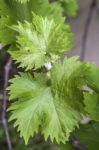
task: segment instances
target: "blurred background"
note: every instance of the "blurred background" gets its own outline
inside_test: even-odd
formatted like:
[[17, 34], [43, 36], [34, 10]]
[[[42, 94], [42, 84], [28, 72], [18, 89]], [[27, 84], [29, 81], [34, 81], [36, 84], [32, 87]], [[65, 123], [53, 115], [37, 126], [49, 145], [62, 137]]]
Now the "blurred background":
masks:
[[[77, 16], [73, 18], [67, 18], [68, 23], [71, 25], [71, 29], [74, 34], [74, 46], [72, 50], [68, 53], [68, 56], [77, 55], [79, 56], [82, 61], [88, 61], [95, 62], [98, 66], [99, 64], [99, 1], [93, 0], [78, 0], [79, 8]], [[24, 142], [23, 140], [19, 138], [19, 134], [17, 134], [16, 129], [14, 129], [12, 125], [14, 123], [9, 123], [9, 130], [13, 147], [14, 150], [60, 150], [49, 142], [51, 141], [45, 142], [44, 143], [44, 138], [39, 135], [30, 140], [30, 142], [28, 146], [24, 146]], [[8, 58], [8, 56], [6, 53], [7, 47], [4, 48], [4, 51], [2, 51], [2, 47], [0, 44], [0, 114], [2, 114], [2, 102], [3, 84], [5, 79], [4, 78], [4, 67]], [[8, 150], [7, 146], [6, 139], [2, 125], [1, 118], [2, 120], [2, 115], [0, 115], [0, 150]], [[77, 150], [77, 148], [75, 148], [67, 144], [67, 146], [65, 148], [63, 145], [62, 150]], [[17, 71], [18, 70], [14, 69], [10, 72], [15, 74]], [[80, 146], [78, 150], [86, 150]], [[73, 141], [73, 145], [75, 146], [75, 138]], [[98, 139], [96, 144], [99, 143], [99, 141]], [[99, 136], [98, 134], [97, 138]], [[87, 149], [90, 150], [92, 149]]]
[[74, 47], [72, 51], [71, 50], [70, 55], [79, 55], [81, 59], [82, 60], [94, 62], [98, 65], [99, 65], [99, 1], [87, 0], [78, 0], [79, 5], [79, 9], [78, 14], [75, 18], [69, 18], [69, 22], [71, 26], [72, 30], [74, 34]]

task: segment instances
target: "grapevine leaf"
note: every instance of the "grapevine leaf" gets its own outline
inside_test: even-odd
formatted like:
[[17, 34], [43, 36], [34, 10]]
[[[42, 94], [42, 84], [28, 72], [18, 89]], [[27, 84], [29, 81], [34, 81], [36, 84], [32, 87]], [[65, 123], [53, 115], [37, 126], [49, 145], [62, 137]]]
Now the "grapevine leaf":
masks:
[[72, 16], [73, 17], [77, 15], [78, 5], [77, 0], [55, 0], [63, 4], [64, 11], [68, 16]]
[[82, 144], [89, 150], [98, 150], [99, 148], [99, 123], [97, 122], [92, 122], [89, 124], [85, 125], [81, 125], [79, 129], [78, 129], [73, 133], [81, 144]]
[[88, 93], [84, 93], [84, 101], [86, 113], [87, 111], [88, 113], [92, 119], [97, 121], [98, 120], [99, 122], [99, 94], [95, 93], [90, 94]]
[[[92, 88], [93, 90], [98, 93], [99, 92], [99, 67], [96, 66], [96, 64], [93, 63], [93, 64], [87, 63], [86, 65], [87, 65], [88, 68], [89, 68], [89, 72], [88, 71], [86, 72], [87, 75], [86, 75], [87, 84], [90, 86], [90, 88]], [[88, 74], [87, 73], [88, 72]], [[89, 73], [90, 72], [90, 73]]]
[[[70, 107], [70, 106], [66, 104], [65, 100], [60, 97], [61, 99], [58, 98], [58, 95], [53, 96], [49, 87], [43, 86], [38, 84], [37, 81], [36, 81], [32, 79], [33, 85], [34, 83], [33, 87], [30, 86], [27, 91], [24, 92], [24, 90], [20, 92], [19, 95], [17, 95], [18, 91], [14, 91], [15, 95], [15, 97], [19, 98], [19, 101], [16, 102], [8, 109], [13, 111], [13, 113], [10, 119], [10, 120], [17, 119], [15, 123], [15, 128], [18, 124], [18, 131], [20, 131], [20, 135], [24, 137], [25, 141], [26, 145], [27, 144], [29, 137], [32, 136], [40, 130], [41, 130], [41, 133], [44, 134], [45, 139], [47, 139], [49, 135], [52, 141], [53, 141], [55, 137], [57, 143], [63, 142], [63, 143], [68, 139], [69, 133], [70, 132], [73, 130], [75, 125], [77, 125], [77, 121], [76, 120], [77, 116], [77, 112]], [[24, 74], [20, 76], [22, 77], [18, 77], [22, 84], [22, 81], [20, 80], [27, 80], [27, 84], [25, 81], [22, 87], [23, 88], [27, 85], [29, 86], [30, 79], [29, 78], [30, 75]], [[14, 80], [13, 86], [15, 87], [16, 82]], [[17, 78], [15, 79], [19, 82]], [[11, 89], [12, 89], [12, 87], [8, 88]], [[67, 116], [65, 115], [68, 114]], [[32, 91], [31, 89], [32, 87]], [[61, 102], [61, 106], [60, 104]]]
[[[23, 4], [18, 2], [14, 0], [0, 0], [0, 43], [2, 43], [2, 45], [12, 44], [15, 40], [16, 32], [10, 28], [12, 25], [17, 24], [18, 21], [23, 22], [25, 21], [32, 22], [32, 12], [33, 12], [44, 17], [47, 16], [50, 18], [54, 18], [56, 22], [64, 22], [64, 18], [62, 16], [62, 9], [60, 5], [56, 3], [54, 3], [50, 4], [47, 0], [39, 0], [33, 1], [35, 0], [31, 0], [27, 3], [25, 3]], [[22, 0], [21, 2], [23, 2]]]
[[[75, 0], [56, 0], [57, 2], [61, 2], [65, 5], [63, 5], [65, 11], [67, 15], [71, 16], [75, 16], [77, 14], [78, 6], [77, 1]], [[30, 2], [29, 1], [31, 0], [15, 0], [22, 3]]]
[[[81, 102], [83, 99], [82, 93], [80, 91], [77, 87], [76, 83], [75, 82], [74, 86], [70, 86], [71, 81], [73, 81], [72, 85], [76, 79], [76, 72], [81, 68], [83, 68], [83, 66], [79, 61], [78, 62], [76, 57], [72, 57], [74, 58], [68, 59], [66, 58], [63, 63], [59, 61], [55, 64], [51, 72], [51, 78], [50, 80], [41, 75], [37, 75], [33, 78], [29, 73], [22, 73], [11, 80], [11, 84], [8, 89], [10, 92], [9, 91], [10, 96], [10, 100], [14, 99], [18, 100], [16, 102], [12, 103], [12, 104], [9, 109], [13, 113], [9, 120], [16, 120], [15, 125], [15, 127], [18, 126], [18, 131], [20, 131], [20, 134], [25, 140], [26, 145], [30, 137], [34, 135], [34, 133], [41, 132], [42, 135], [43, 133], [46, 140], [49, 136], [52, 142], [55, 139], [58, 143], [62, 142], [63, 144], [67, 140], [71, 132], [74, 130], [75, 126], [78, 126], [78, 120], [80, 116], [80, 113], [83, 112], [82, 104]], [[75, 73], [75, 76], [74, 81], [72, 77]], [[60, 69], [60, 76], [59, 77], [58, 71]], [[75, 89], [76, 87], [76, 91], [75, 93]], [[71, 93], [73, 94], [75, 95], [71, 95]], [[61, 68], [64, 70], [61, 70]]]
[[43, 19], [43, 18], [38, 16], [34, 14], [32, 23], [25, 22], [24, 24], [23, 24], [19, 22], [19, 24], [15, 26], [13, 26], [13, 29], [17, 31], [19, 34], [17, 37], [17, 49], [15, 50], [10, 50], [10, 54], [11, 54], [13, 59], [16, 60], [17, 63], [20, 63], [21, 68], [22, 67], [26, 67], [27, 70], [31, 69], [35, 67], [36, 68], [43, 66], [46, 63], [50, 61], [51, 61], [53, 55], [58, 56], [65, 51], [71, 48], [71, 35], [69, 27], [63, 24], [55, 24], [55, 23], [52, 19], [51, 21], [47, 18]]
[[[3, 15], [0, 19], [0, 44], [1, 42], [3, 46], [9, 44], [14, 41], [14, 37], [13, 39], [14, 35], [14, 32], [10, 31], [12, 30], [7, 27], [13, 25], [12, 24], [10, 21], [9, 17], [3, 17]], [[7, 26], [7, 25], [8, 25], [9, 26]]]
[[15, 38], [15, 33], [8, 27], [10, 27], [14, 24], [16, 24], [18, 20], [21, 21], [27, 20], [30, 21], [30, 13], [32, 12], [29, 12], [26, 5], [24, 5], [20, 4], [15, 1], [11, 0], [0, 0], [0, 17], [1, 15], [0, 22], [0, 43], [1, 41], [2, 45], [5, 45], [13, 43], [15, 39], [14, 36]]
[[77, 15], [78, 5], [77, 0], [63, 0], [64, 4], [64, 9], [67, 14], [67, 15], [72, 16], [73, 16], [73, 17]]

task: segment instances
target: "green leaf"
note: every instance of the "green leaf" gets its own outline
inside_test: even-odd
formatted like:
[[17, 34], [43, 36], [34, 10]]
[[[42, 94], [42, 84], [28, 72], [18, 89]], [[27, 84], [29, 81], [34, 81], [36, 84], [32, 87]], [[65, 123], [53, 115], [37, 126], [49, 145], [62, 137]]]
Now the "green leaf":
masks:
[[[78, 0], [56, 0], [60, 5], [60, 1], [63, 5], [63, 7], [65, 12], [68, 16], [72, 16], [73, 17], [77, 15], [78, 6], [77, 1]], [[22, 3], [24, 3], [29, 2], [31, 0], [15, 0]], [[53, 3], [52, 4], [53, 6]]]
[[0, 22], [0, 43], [5, 46], [5, 45], [14, 43], [15, 42], [15, 38], [16, 34], [15, 31], [11, 30], [10, 26], [17, 24], [18, 21], [23, 22], [25, 21], [32, 22], [32, 12], [33, 12], [44, 17], [47, 16], [50, 18], [54, 18], [56, 22], [64, 22], [64, 18], [62, 16], [62, 9], [59, 4], [55, 3], [51, 4], [46, 0], [39, 0], [33, 1], [35, 0], [31, 0], [27, 3], [22, 4], [14, 0], [0, 0], [0, 17], [1, 15]]
[[[17, 101], [13, 103], [12, 104], [9, 109], [13, 113], [9, 120], [16, 120], [15, 123], [15, 127], [18, 126], [18, 131], [20, 131], [20, 134], [25, 140], [26, 145], [30, 137], [31, 136], [40, 131], [44, 136], [46, 140], [49, 136], [52, 142], [55, 139], [57, 143], [61, 143], [59, 142], [65, 143], [65, 141], [67, 141], [70, 134], [78, 124], [78, 121], [80, 117], [80, 113], [84, 112], [83, 111], [82, 104], [81, 102], [83, 99], [82, 93], [80, 91], [76, 86], [76, 84], [73, 85], [75, 86], [71, 86], [70, 82], [72, 78], [73, 82], [76, 78], [73, 80], [72, 77], [82, 66], [80, 62], [76, 60], [78, 59], [74, 57], [70, 59], [66, 58], [63, 63], [59, 61], [55, 64], [51, 72], [51, 79], [46, 79], [48, 78], [43, 76], [45, 75], [39, 75], [34, 78], [28, 73], [22, 73], [10, 81], [10, 83], [12, 83], [8, 89], [9, 91], [10, 89], [9, 95], [10, 93], [10, 99], [17, 99]], [[58, 73], [58, 72], [57, 67], [60, 71], [60, 77]], [[63, 71], [60, 70], [62, 67]], [[73, 90], [76, 88], [76, 91]], [[70, 95], [73, 94], [75, 95]]]
[[98, 107], [99, 103], [99, 68], [95, 66], [97, 65], [93, 64], [90, 64], [88, 63], [86, 64], [89, 69], [88, 70], [90, 71], [86, 71], [86, 81], [88, 82], [86, 82], [89, 88], [88, 92], [86, 89], [87, 92], [84, 92], [84, 99], [85, 109], [87, 113], [88, 113], [91, 118], [91, 119], [95, 120], [99, 120], [99, 105]]
[[[10, 119], [10, 120], [17, 119], [14, 126], [18, 126], [18, 131], [20, 131], [20, 135], [24, 137], [26, 145], [27, 143], [29, 138], [39, 131], [40, 130], [42, 134], [44, 134], [45, 139], [46, 139], [50, 136], [52, 142], [54, 139], [55, 138], [58, 144], [60, 142], [65, 142], [68, 138], [70, 130], [71, 132], [74, 128], [74, 125], [77, 125], [77, 121], [76, 120], [77, 116], [77, 112], [70, 109], [72, 109], [68, 104], [67, 106], [66, 102], [61, 99], [58, 98], [58, 94], [57, 96], [56, 94], [54, 98], [53, 95], [52, 95], [50, 87], [42, 86], [43, 85], [36, 83], [38, 82], [32, 79], [32, 83], [31, 84], [34, 84], [32, 88], [31, 86], [29, 83], [31, 79], [28, 77], [31, 75], [26, 74], [22, 74], [21, 77], [20, 77], [16, 78], [17, 81], [22, 83], [22, 80], [28, 81], [21, 84], [23, 85], [21, 89], [21, 92], [18, 93], [17, 88], [15, 91], [14, 89], [15, 96], [16, 98], [16, 94], [18, 99], [19, 97], [19, 101], [16, 102], [8, 109], [13, 111], [13, 113]], [[9, 89], [13, 91], [13, 85], [15, 89], [15, 87], [16, 83], [14, 78], [14, 82], [12, 79], [13, 84]], [[27, 85], [31, 87], [27, 88], [27, 91], [24, 92], [24, 88], [22, 91], [22, 88], [26, 87]], [[68, 116], [65, 116], [65, 114], [68, 114]], [[60, 105], [59, 103], [61, 102], [62, 104]]]
[[89, 150], [98, 150], [99, 148], [99, 123], [98, 122], [95, 122], [91, 123], [87, 125], [81, 125], [80, 128], [75, 131], [74, 134], [81, 144], [82, 144]]
[[35, 67], [36, 68], [43, 66], [46, 63], [50, 62], [52, 59], [53, 55], [55, 56], [59, 56], [65, 51], [71, 48], [71, 36], [70, 29], [68, 25], [67, 26], [63, 24], [55, 24], [54, 20], [50, 20], [47, 18], [43, 19], [43, 18], [38, 16], [34, 14], [32, 23], [25, 22], [24, 24], [23, 24], [19, 22], [18, 25], [14, 26], [13, 25], [13, 29], [17, 31], [19, 34], [17, 37], [17, 49], [13, 50], [14, 49], [10, 50], [10, 53], [13, 59], [16, 60], [17, 63], [20, 63], [21, 68], [22, 67], [26, 67], [27, 70], [31, 69]]
[[81, 89], [80, 89], [82, 85], [85, 85], [86, 84], [85, 75], [86, 77], [86, 72], [88, 69], [88, 68], [85, 64], [78, 61], [78, 57], [71, 57], [70, 59], [66, 59], [66, 57], [62, 65], [61, 61], [56, 62], [56, 63], [53, 68], [52, 71], [53, 79], [52, 77], [53, 88], [53, 92], [59, 88], [61, 91], [61, 92], [63, 95], [67, 93], [67, 97], [69, 94], [69, 97], [72, 99], [70, 100], [69, 98], [69, 104], [74, 105], [72, 106], [76, 108], [74, 109], [78, 109], [79, 111], [83, 111], [83, 94]]
[[64, 12], [69, 16], [75, 17], [77, 15], [78, 5], [77, 0], [55, 0], [63, 4]]
[[[12, 113], [10, 120], [16, 120], [15, 125], [15, 127], [18, 126], [18, 131], [20, 131], [20, 134], [25, 140], [26, 145], [29, 139], [29, 138], [40, 131], [44, 136], [46, 140], [49, 136], [52, 142], [55, 139], [57, 143], [61, 143], [59, 142], [66, 143], [64, 142], [68, 140], [70, 134], [78, 124], [78, 122], [81, 118], [81, 114], [85, 114], [84, 107], [84, 102], [83, 104], [84, 96], [83, 98], [84, 91], [81, 87], [85, 85], [89, 84], [89, 82], [85, 80], [88, 78], [88, 71], [90, 76], [90, 68], [87, 64], [79, 62], [77, 58], [78, 57], [73, 57], [69, 59], [65, 58], [63, 62], [59, 61], [56, 62], [52, 68], [51, 73], [50, 71], [50, 76], [42, 75], [44, 74], [35, 75], [34, 78], [28, 73], [22, 73], [11, 80], [11, 84], [8, 89], [10, 95], [10, 99], [16, 99], [16, 102], [12, 103], [12, 104], [9, 109]], [[93, 97], [96, 101], [91, 107], [89, 107], [92, 103], [93, 94], [90, 98], [88, 95], [86, 100], [88, 104], [88, 108], [89, 114], [92, 110], [93, 116], [98, 117], [95, 109], [96, 103], [97, 101], [97, 97]]]
[[[86, 72], [86, 77], [87, 83], [90, 87], [91, 88], [96, 92], [98, 93], [99, 91], [99, 67], [95, 66], [97, 65], [93, 63], [86, 63], [86, 64], [89, 69], [90, 70]], [[90, 72], [90, 73], [89, 74], [89, 72]]]
[[14, 36], [15, 38], [15, 32], [12, 31], [9, 27], [10, 27], [14, 24], [16, 24], [18, 20], [21, 21], [27, 20], [30, 21], [30, 17], [33, 15], [29, 15], [32, 13], [30, 12], [29, 12], [26, 5], [19, 4], [19, 3], [12, 0], [0, 0], [0, 17], [1, 15], [0, 22], [0, 43], [1, 41], [2, 45], [5, 45], [13, 43], [15, 39]]
[[64, 9], [67, 14], [67, 15], [72, 16], [73, 16], [73, 17], [77, 15], [78, 5], [77, 0], [63, 0], [64, 4]]
[[98, 121], [97, 120], [99, 121], [99, 94], [95, 93], [90, 94], [88, 93], [84, 93], [84, 101], [86, 113], [87, 111], [91, 119]]

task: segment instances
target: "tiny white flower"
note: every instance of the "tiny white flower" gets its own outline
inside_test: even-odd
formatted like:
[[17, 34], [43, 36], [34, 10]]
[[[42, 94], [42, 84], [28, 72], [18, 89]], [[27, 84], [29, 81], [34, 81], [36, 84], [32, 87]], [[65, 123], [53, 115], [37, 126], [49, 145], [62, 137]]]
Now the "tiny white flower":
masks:
[[45, 63], [45, 67], [48, 71], [49, 70], [52, 68], [52, 64], [49, 62], [47, 63]]

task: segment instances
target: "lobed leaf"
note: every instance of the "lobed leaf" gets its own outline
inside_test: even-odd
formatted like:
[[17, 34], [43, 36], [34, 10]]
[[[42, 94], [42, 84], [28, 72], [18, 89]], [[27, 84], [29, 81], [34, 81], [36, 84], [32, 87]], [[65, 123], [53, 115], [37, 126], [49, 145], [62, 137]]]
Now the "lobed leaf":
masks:
[[24, 3], [26, 2], [25, 0], [23, 5], [22, 0], [20, 4], [18, 1], [12, 0], [0, 0], [0, 32], [0, 43], [4, 46], [8, 44], [13, 44], [15, 41], [16, 32], [13, 30], [11, 30], [11, 26], [15, 25], [19, 20], [22, 24], [25, 21], [32, 22], [32, 12], [37, 13], [35, 14], [40, 15], [44, 17], [46, 16], [50, 18], [54, 18], [56, 22], [64, 22], [64, 17], [62, 15], [62, 9], [60, 5], [58, 3], [54, 3], [50, 4], [47, 0], [35, 0], [37, 1], [31, 0], [27, 2], [29, 3]]
[[[73, 58], [64, 60], [64, 63], [61, 63], [60, 61], [55, 64], [52, 70], [51, 75], [50, 84], [48, 84], [49, 80], [43, 76], [39, 75], [34, 78], [28, 73], [22, 73], [10, 81], [12, 83], [8, 89], [9, 91], [10, 89], [9, 95], [10, 93], [10, 99], [17, 99], [17, 101], [13, 103], [9, 109], [13, 113], [9, 120], [16, 120], [15, 122], [15, 126], [18, 126], [18, 131], [20, 131], [20, 134], [25, 140], [26, 145], [29, 139], [29, 138], [40, 131], [44, 136], [46, 140], [49, 136], [52, 142], [55, 139], [57, 143], [61, 143], [60, 142], [64, 143], [68, 140], [70, 133], [74, 130], [75, 126], [78, 126], [78, 122], [80, 115], [81, 112], [83, 112], [83, 108], [81, 102], [83, 99], [82, 94], [76, 86], [76, 84], [75, 83], [73, 87], [70, 87], [69, 82], [71, 81], [71, 77], [81, 67], [81, 63], [77, 62], [77, 58]], [[58, 66], [60, 70], [59, 63], [62, 68], [63, 68], [63, 72], [60, 72], [60, 78], [57, 72]], [[77, 91], [76, 91], [75, 95], [74, 93], [74, 89], [75, 87]], [[73, 67], [70, 66], [73, 65]]]
[[[74, 127], [78, 127], [79, 123], [78, 123], [81, 118], [81, 114], [85, 114], [84, 108], [84, 104], [85, 102], [87, 114], [88, 113], [92, 115], [91, 116], [94, 120], [98, 119], [98, 112], [97, 114], [98, 108], [98, 100], [96, 95], [94, 98], [95, 101], [93, 101], [93, 96], [95, 95], [89, 95], [90, 93], [91, 92], [86, 89], [81, 88], [86, 85], [90, 88], [92, 88], [92, 85], [96, 84], [93, 79], [90, 83], [89, 80], [87, 82], [88, 76], [88, 74], [90, 78], [90, 75], [92, 67], [85, 63], [79, 62], [77, 57], [73, 57], [68, 59], [66, 57], [63, 62], [59, 61], [56, 62], [52, 68], [51, 72], [50, 73], [50, 78], [48, 78], [41, 74], [35, 75], [33, 79], [32, 75], [29, 73], [22, 73], [10, 81], [11, 84], [8, 89], [9, 91], [10, 96], [10, 100], [15, 99], [17, 100], [11, 105], [9, 109], [12, 113], [10, 120], [16, 120], [14, 126], [18, 126], [18, 131], [20, 131], [20, 136], [24, 138], [26, 144], [27, 144], [30, 137], [39, 132], [44, 135], [46, 141], [50, 136], [52, 143], [55, 139], [57, 143], [64, 143], [68, 140], [70, 133], [76, 128]], [[85, 89], [87, 94], [84, 94]], [[92, 89], [95, 93], [94, 88]]]
[[18, 25], [14, 26], [13, 25], [13, 29], [19, 33], [18, 37], [17, 35], [17, 49], [13, 50], [14, 49], [10, 50], [10, 53], [13, 59], [16, 60], [17, 63], [20, 63], [20, 66], [24, 68], [25, 66], [27, 71], [28, 70], [34, 68], [38, 68], [42, 66], [46, 63], [50, 62], [53, 56], [58, 56], [67, 50], [71, 48], [71, 35], [69, 27], [63, 24], [54, 24], [56, 23], [52, 20], [47, 19], [49, 18], [42, 19], [44, 18], [38, 16], [34, 14], [32, 23], [26, 22], [23, 24], [19, 22]]

